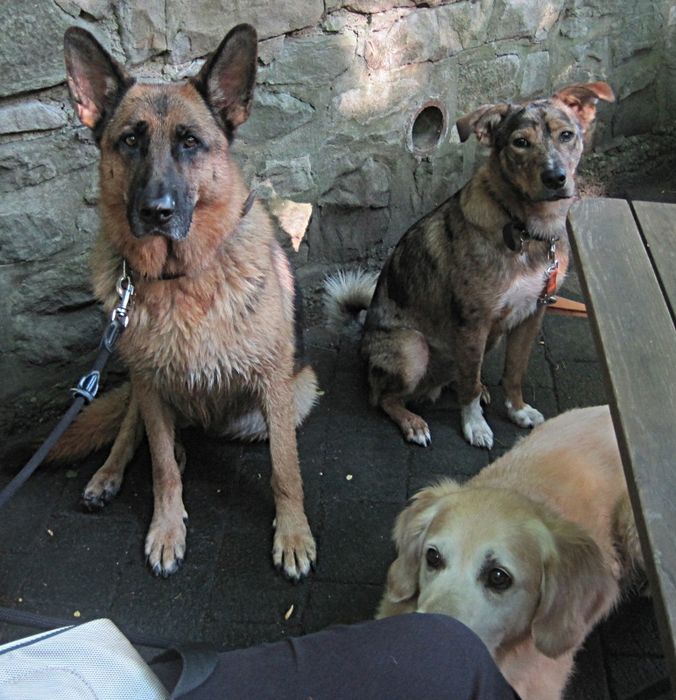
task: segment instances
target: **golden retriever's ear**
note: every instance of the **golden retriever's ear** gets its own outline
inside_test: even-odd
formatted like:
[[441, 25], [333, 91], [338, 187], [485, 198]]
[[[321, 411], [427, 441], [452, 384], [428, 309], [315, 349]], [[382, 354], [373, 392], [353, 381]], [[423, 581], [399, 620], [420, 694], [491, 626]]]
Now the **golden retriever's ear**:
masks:
[[392, 536], [397, 549], [397, 557], [388, 570], [385, 595], [389, 601], [396, 603], [411, 599], [418, 591], [418, 577], [422, 546], [425, 534], [438, 509], [440, 499], [459, 488], [457, 483], [449, 479], [436, 485], [423, 489], [416, 494], [408, 505], [397, 518]]
[[542, 653], [551, 658], [555, 658], [581, 644], [591, 627], [612, 605], [618, 593], [617, 583], [598, 546], [586, 532], [575, 524], [559, 518], [547, 518], [538, 536], [543, 552], [543, 571], [540, 590], [540, 601], [531, 625], [531, 630], [535, 645]]
[[615, 102], [615, 96], [610, 86], [606, 82], [599, 81], [591, 83], [570, 85], [558, 91], [553, 95], [553, 99], [561, 102], [573, 111], [580, 123], [584, 132], [588, 130], [596, 116], [596, 102], [600, 99], [610, 102]]
[[456, 122], [456, 126], [461, 142], [466, 141], [473, 132], [481, 144], [488, 146], [492, 146], [493, 142], [493, 134], [495, 129], [504, 118], [510, 109], [511, 105], [506, 103], [484, 105], [478, 108], [473, 112], [461, 118]]

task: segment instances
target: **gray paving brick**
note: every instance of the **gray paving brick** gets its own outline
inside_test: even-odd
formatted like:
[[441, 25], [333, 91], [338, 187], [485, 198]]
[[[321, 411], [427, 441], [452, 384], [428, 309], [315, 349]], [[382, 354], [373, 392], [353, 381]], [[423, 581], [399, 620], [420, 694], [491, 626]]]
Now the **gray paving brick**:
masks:
[[360, 450], [358, 441], [353, 441], [345, 446], [331, 450], [326, 459], [321, 483], [322, 497], [325, 501], [335, 499], [358, 501], [377, 499], [382, 502], [399, 503], [406, 499], [407, 460], [406, 449], [403, 445], [390, 446], [379, 451], [371, 450]]
[[561, 412], [576, 407], [602, 404], [607, 402], [602, 371], [599, 365], [594, 362], [581, 362], [564, 360], [556, 364], [554, 368], [555, 386]]
[[[609, 679], [609, 686], [615, 700], [630, 700], [636, 695], [657, 684], [661, 685], [667, 674], [664, 658], [641, 655], [639, 656], [611, 656], [607, 660]], [[651, 693], [642, 697], [660, 699]]]
[[[34, 553], [26, 563], [26, 577], [22, 589], [22, 597], [29, 604], [57, 603], [79, 610], [90, 617], [88, 611], [106, 609], [111, 605], [116, 589], [117, 581], [125, 565], [130, 541], [138, 535], [138, 527], [134, 522], [117, 518], [100, 518], [78, 513], [50, 517], [36, 539]], [[74, 571], [81, 572], [79, 576], [73, 576]]]
[[180, 572], [167, 579], [154, 576], [146, 565], [142, 556], [143, 539], [138, 544], [138, 549], [131, 548], [118, 583], [115, 598], [110, 611], [111, 618], [121, 627], [131, 634], [141, 634], [179, 640], [197, 640], [201, 637], [202, 621], [206, 612], [205, 603], [213, 586], [216, 574], [214, 565], [215, 559], [214, 543], [209, 539], [192, 536], [189, 532], [188, 547], [185, 562]]
[[[0, 513], [0, 550], [21, 553], [28, 555], [32, 553], [36, 537], [43, 529], [43, 524], [49, 517], [64, 488], [64, 480], [54, 467], [46, 467], [35, 472]], [[2, 481], [3, 485], [10, 479], [4, 475], [6, 482]]]
[[636, 597], [625, 602], [615, 610], [613, 614], [605, 621], [601, 629], [605, 649], [609, 655], [635, 655], [639, 656], [644, 653], [657, 656], [663, 654], [652, 601], [647, 597]]
[[598, 357], [593, 339], [589, 320], [571, 317], [551, 316], [545, 319], [544, 329], [547, 357], [554, 363], [574, 360], [579, 361], [596, 362]]
[[[396, 504], [372, 502], [364, 503], [354, 503], [336, 500], [328, 503], [326, 507], [324, 532], [321, 543], [322, 547], [321, 556], [316, 579], [321, 581], [369, 583], [379, 585], [384, 582], [387, 569], [394, 556], [394, 550], [391, 540], [391, 532], [394, 521], [403, 504]], [[346, 542], [352, 542], [352, 547], [345, 547]]]
[[564, 700], [607, 700], [611, 698], [607, 684], [602, 645], [599, 632], [595, 631], [587, 638], [582, 649], [577, 652], [575, 659], [575, 665], [573, 675], [569, 682], [564, 695]]
[[306, 632], [316, 631], [337, 624], [348, 624], [373, 618], [383, 592], [383, 586], [360, 584], [347, 584], [327, 582], [315, 582], [312, 586], [309, 603], [303, 621]]

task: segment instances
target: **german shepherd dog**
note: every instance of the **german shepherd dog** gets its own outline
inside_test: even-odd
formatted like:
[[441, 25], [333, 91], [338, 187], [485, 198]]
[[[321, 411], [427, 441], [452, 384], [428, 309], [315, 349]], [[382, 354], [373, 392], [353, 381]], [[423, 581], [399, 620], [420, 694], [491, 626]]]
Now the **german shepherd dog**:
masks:
[[615, 100], [611, 89], [605, 82], [570, 85], [549, 98], [522, 104], [501, 103], [485, 105], [456, 122], [463, 143], [474, 132], [480, 143], [490, 148], [490, 155], [461, 190], [409, 229], [391, 253], [376, 283], [364, 273], [339, 274], [326, 280], [327, 304], [330, 320], [341, 323], [368, 307], [363, 330], [362, 353], [367, 361], [371, 403], [380, 406], [400, 428], [406, 440], [425, 446], [432, 440], [427, 423], [404, 405], [411, 400], [436, 399], [445, 385], [454, 387], [460, 404], [463, 435], [470, 444], [491, 449], [494, 437], [480, 406], [490, 398], [480, 378], [484, 354], [493, 347], [502, 335], [506, 335], [506, 357], [502, 380], [509, 419], [524, 428], [542, 423], [543, 414], [523, 401], [522, 384], [532, 345], [542, 322], [544, 311], [566, 273], [569, 255], [565, 219], [576, 192], [575, 175], [586, 134], [595, 117], [596, 99]]
[[93, 402], [55, 448], [52, 458], [79, 457], [112, 441], [111, 453], [83, 491], [84, 506], [99, 509], [119, 491], [125, 468], [146, 431], [152, 459], [154, 510], [144, 549], [153, 573], [167, 577], [179, 568], [185, 555], [187, 514], [182, 500], [182, 473], [186, 456], [176, 437], [176, 427], [193, 423], [225, 435], [251, 440], [269, 437], [276, 516], [272, 551], [274, 564], [293, 580], [308, 574], [317, 552], [304, 510], [295, 430], [317, 400], [316, 375], [302, 357], [299, 293], [287, 258], [276, 240], [268, 214], [251, 196], [228, 152], [235, 129], [249, 117], [256, 75], [257, 39], [254, 27], [241, 24], [232, 29], [195, 78], [175, 84], [138, 84], [87, 31], [73, 27], [64, 34], [68, 86], [80, 121], [92, 130], [100, 149], [100, 209], [102, 224], [92, 261], [94, 291], [108, 313], [117, 305], [116, 283], [125, 262], [135, 288], [127, 328], [117, 345], [129, 372], [131, 382]]

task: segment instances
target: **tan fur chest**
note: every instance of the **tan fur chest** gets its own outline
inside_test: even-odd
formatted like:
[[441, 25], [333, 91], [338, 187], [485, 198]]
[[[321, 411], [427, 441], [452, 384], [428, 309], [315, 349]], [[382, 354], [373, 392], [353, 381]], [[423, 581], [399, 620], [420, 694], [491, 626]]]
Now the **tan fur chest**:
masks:
[[129, 311], [129, 324], [119, 343], [120, 354], [132, 373], [139, 373], [150, 379], [158, 388], [169, 388], [172, 395], [184, 396], [187, 401], [198, 395], [230, 392], [252, 377], [260, 360], [260, 345], [257, 341], [255, 318], [240, 297], [222, 288], [218, 294], [203, 295], [191, 287], [192, 283], [179, 281], [149, 283], [139, 288]]

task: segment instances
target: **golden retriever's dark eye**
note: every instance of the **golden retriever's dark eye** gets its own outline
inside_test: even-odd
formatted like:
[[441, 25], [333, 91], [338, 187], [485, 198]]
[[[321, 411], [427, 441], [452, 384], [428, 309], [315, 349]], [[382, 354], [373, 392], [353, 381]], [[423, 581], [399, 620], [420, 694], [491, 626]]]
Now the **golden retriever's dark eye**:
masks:
[[526, 138], [522, 137], [517, 137], [519, 138], [515, 138], [512, 142], [512, 145], [517, 148], [524, 149], [529, 147], [530, 143]]
[[433, 547], [429, 547], [426, 551], [426, 561], [428, 566], [433, 569], [438, 569], [443, 567], [444, 563], [443, 559], [441, 555], [437, 549]]
[[486, 582], [487, 587], [497, 591], [503, 591], [508, 589], [512, 584], [512, 578], [507, 572], [499, 568], [493, 568], [487, 573]]
[[559, 137], [559, 141], [562, 142], [567, 142], [571, 141], [574, 137], [575, 136], [574, 132], [569, 130], [565, 130], [560, 133]]

